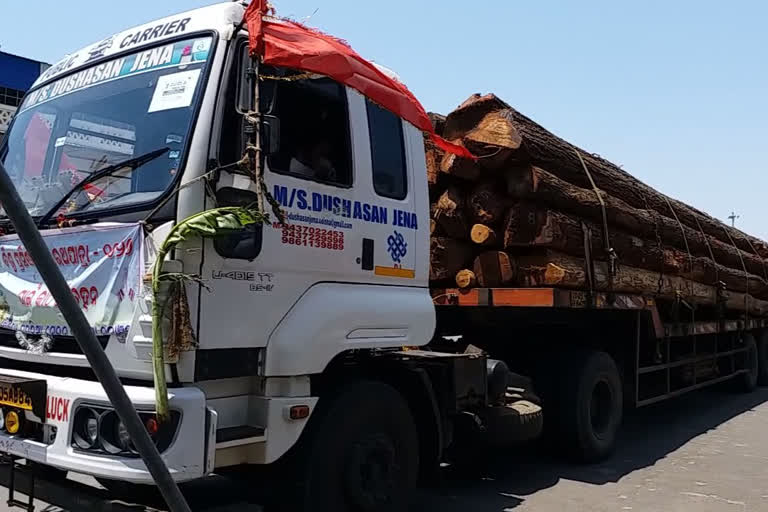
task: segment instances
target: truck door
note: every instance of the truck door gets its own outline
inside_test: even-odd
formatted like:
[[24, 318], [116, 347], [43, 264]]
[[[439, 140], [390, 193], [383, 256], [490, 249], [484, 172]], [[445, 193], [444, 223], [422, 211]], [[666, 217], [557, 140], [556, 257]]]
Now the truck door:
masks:
[[[285, 212], [285, 224], [281, 226], [273, 216], [271, 225], [255, 227], [247, 236], [205, 242], [202, 275], [211, 290], [201, 292], [198, 360], [225, 354], [216, 350], [227, 348], [252, 349], [265, 346], [271, 331], [305, 291], [317, 282], [358, 282], [371, 279], [374, 271], [364, 269], [375, 257], [363, 251], [363, 238], [374, 238], [379, 235], [365, 230], [391, 219], [380, 204], [372, 204], [370, 194], [370, 176], [362, 176], [361, 164], [371, 159], [364, 154], [368, 146], [364, 103], [358, 98], [351, 98], [344, 87], [326, 78], [299, 79], [290, 71], [264, 69], [262, 73], [261, 109], [280, 119], [280, 150], [267, 156], [265, 175], [269, 191]], [[219, 161], [224, 164], [239, 160], [242, 155], [242, 109], [248, 89], [244, 71], [248, 66], [246, 46], [243, 42], [238, 63], [233, 63], [231, 74], [238, 79], [231, 81], [221, 107], [226, 112], [221, 123]], [[247, 176], [223, 173], [216, 185], [216, 205], [250, 204], [256, 200], [256, 188]], [[209, 197], [207, 208], [215, 206]], [[239, 103], [240, 113], [232, 108]], [[254, 355], [246, 350], [239, 355]], [[223, 324], [227, 334], [221, 337]]]
[[[271, 333], [302, 295], [316, 283], [390, 284], [413, 285], [416, 271], [416, 232], [419, 220], [413, 206], [403, 126], [399, 118], [369, 102], [360, 94], [324, 77], [303, 75], [289, 70], [262, 68], [261, 111], [279, 123], [279, 149], [266, 157], [265, 179], [271, 194], [286, 216], [281, 226], [273, 214], [270, 225], [255, 227], [246, 235], [205, 242], [202, 275], [210, 290], [201, 292], [197, 368], [224, 368], [236, 376], [235, 366], [254, 365], [258, 347], [265, 347]], [[240, 89], [230, 87], [222, 109], [230, 108], [221, 125], [219, 160], [223, 165], [242, 157], [242, 116], [231, 108], [247, 90], [242, 70], [248, 67], [246, 45], [242, 45], [240, 63], [232, 72], [239, 75]], [[215, 189], [217, 206], [250, 204], [256, 200], [256, 188], [247, 176], [223, 173]], [[198, 374], [197, 378], [223, 378], [230, 375]]]
[[[360, 244], [363, 260], [359, 270], [364, 281], [375, 283], [412, 286], [416, 277], [416, 235], [419, 223], [418, 216], [414, 208], [413, 177], [409, 171], [409, 156], [406, 150], [406, 140], [403, 123], [399, 117], [380, 107], [357, 92], [350, 89], [350, 114], [355, 133], [360, 138], [354, 142], [359, 156], [356, 196], [362, 205], [362, 213], [358, 212], [358, 204], [354, 204], [353, 220], [360, 228], [361, 237]], [[372, 212], [370, 220], [367, 213], [368, 204]]]
[[414, 278], [414, 239], [418, 222], [412, 206], [402, 122], [396, 116], [368, 101], [359, 93], [324, 77], [298, 78], [285, 70], [267, 70], [263, 75], [269, 79], [269, 73], [280, 73], [272, 86], [264, 88], [263, 109], [280, 120], [280, 150], [267, 158], [268, 168], [267, 179], [274, 197], [288, 215], [278, 246], [283, 245], [280, 259], [313, 276], [314, 282], [326, 281], [405, 284]]

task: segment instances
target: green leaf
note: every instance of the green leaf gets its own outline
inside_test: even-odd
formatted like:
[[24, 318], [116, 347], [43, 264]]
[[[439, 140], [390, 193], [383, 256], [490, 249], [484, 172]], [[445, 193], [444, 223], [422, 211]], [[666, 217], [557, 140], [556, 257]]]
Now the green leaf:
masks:
[[153, 372], [155, 384], [157, 417], [161, 422], [169, 419], [169, 412], [166, 381], [162, 332], [162, 319], [164, 306], [159, 299], [160, 282], [162, 278], [162, 265], [167, 255], [176, 245], [195, 238], [212, 238], [231, 235], [240, 232], [250, 225], [269, 222], [269, 217], [254, 208], [244, 207], [223, 207], [202, 212], [189, 217], [175, 225], [159, 249], [154, 267], [152, 283], [153, 299], [152, 313], [153, 353]]

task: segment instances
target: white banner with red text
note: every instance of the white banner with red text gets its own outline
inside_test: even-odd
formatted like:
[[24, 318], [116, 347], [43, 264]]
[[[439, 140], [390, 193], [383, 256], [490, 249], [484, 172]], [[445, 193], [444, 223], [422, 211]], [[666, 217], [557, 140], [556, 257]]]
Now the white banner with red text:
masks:
[[[133, 318], [136, 302], [140, 298], [144, 265], [142, 226], [134, 224], [102, 224], [45, 231], [43, 237], [71, 289], [72, 293], [97, 335], [126, 334]], [[68, 326], [26, 250], [16, 235], [0, 236], [0, 328], [19, 331], [27, 335], [70, 336]]]

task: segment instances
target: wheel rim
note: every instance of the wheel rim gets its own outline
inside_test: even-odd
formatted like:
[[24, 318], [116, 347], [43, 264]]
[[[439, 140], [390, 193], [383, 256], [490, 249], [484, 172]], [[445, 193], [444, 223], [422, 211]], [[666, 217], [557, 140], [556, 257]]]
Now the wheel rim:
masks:
[[609, 433], [611, 426], [613, 414], [613, 394], [609, 384], [605, 380], [601, 380], [596, 383], [593, 389], [590, 401], [590, 419], [593, 432], [597, 437], [602, 438]]
[[346, 487], [347, 495], [356, 506], [365, 511], [378, 509], [391, 503], [397, 485], [396, 478], [398, 470], [395, 446], [386, 435], [375, 435], [362, 440], [354, 445], [349, 463], [346, 469]]

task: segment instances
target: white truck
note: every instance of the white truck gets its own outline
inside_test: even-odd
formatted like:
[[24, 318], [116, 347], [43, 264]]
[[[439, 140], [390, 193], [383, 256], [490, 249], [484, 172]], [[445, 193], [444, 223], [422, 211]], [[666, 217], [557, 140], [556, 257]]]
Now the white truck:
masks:
[[[216, 206], [251, 205], [258, 197], [254, 181], [227, 165], [241, 160], [248, 137], [244, 115], [252, 105], [248, 37], [241, 25], [245, 6], [230, 1], [131, 28], [75, 53], [48, 69], [26, 96], [0, 148], [3, 163], [33, 215], [175, 479], [181, 482], [202, 478], [221, 468], [246, 464], [263, 466], [278, 480], [299, 482], [289, 497], [316, 510], [399, 510], [412, 487], [451, 453], [457, 455], [480, 442], [499, 446], [539, 436], [543, 413], [526, 377], [510, 372], [510, 366], [545, 376], [539, 383], [553, 407], [551, 425], [582, 459], [596, 460], [611, 452], [624, 405], [642, 405], [677, 393], [661, 386], [646, 394], [638, 390], [641, 375], [666, 368], [640, 368], [665, 334], [649, 300], [625, 300], [622, 308], [585, 309], [563, 291], [542, 290], [513, 297], [479, 289], [472, 300], [447, 293], [435, 301], [429, 287], [429, 203], [422, 132], [351, 89], [322, 76], [308, 76], [286, 69], [260, 67], [259, 108], [265, 121], [263, 135], [267, 189], [286, 214], [285, 223], [254, 225], [234, 236], [184, 241], [163, 264], [163, 271], [198, 275], [200, 282], [187, 285], [189, 316], [196, 341], [166, 363], [171, 420], [157, 422], [153, 382], [151, 295], [147, 280], [159, 247], [175, 223]], [[0, 452], [41, 465], [95, 476], [104, 482], [154, 483], [7, 221], [0, 221], [8, 233], [0, 239]], [[758, 364], [739, 345], [729, 347], [732, 371], [753, 387]], [[557, 338], [569, 332], [584, 332], [599, 324], [601, 335], [564, 349]], [[732, 332], [763, 326], [739, 324]], [[619, 334], [608, 344], [608, 331]]]

